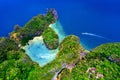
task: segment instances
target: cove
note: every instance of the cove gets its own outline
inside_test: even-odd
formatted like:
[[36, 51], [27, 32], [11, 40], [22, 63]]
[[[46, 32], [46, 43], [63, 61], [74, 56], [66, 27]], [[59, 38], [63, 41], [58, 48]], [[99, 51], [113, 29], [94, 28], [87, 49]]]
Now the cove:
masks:
[[[35, 62], [36, 62], [41, 66], [43, 66], [55, 59], [56, 55], [57, 55], [58, 49], [53, 50], [49, 50], [45, 45], [43, 41], [43, 40], [42, 36], [36, 36], [38, 37], [34, 37], [34, 39], [29, 41], [27, 45], [22, 48], [26, 51], [26, 54]], [[59, 41], [61, 42], [64, 38], [65, 36], [64, 32], [62, 28], [62, 26], [58, 20], [56, 23], [50, 25], [49, 27], [53, 28], [56, 33], [57, 33], [59, 37]]]

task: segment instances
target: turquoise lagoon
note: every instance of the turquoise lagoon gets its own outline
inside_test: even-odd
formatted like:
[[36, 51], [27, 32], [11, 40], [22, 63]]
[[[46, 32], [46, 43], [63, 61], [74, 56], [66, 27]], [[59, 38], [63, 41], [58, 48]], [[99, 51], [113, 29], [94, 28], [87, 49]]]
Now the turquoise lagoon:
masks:
[[[58, 49], [53, 50], [49, 50], [45, 45], [43, 41], [43, 40], [42, 36], [36, 36], [38, 37], [34, 37], [34, 39], [29, 41], [27, 45], [22, 48], [26, 51], [26, 54], [35, 62], [36, 62], [41, 66], [43, 66], [55, 59], [56, 55], [58, 51]], [[58, 20], [56, 23], [50, 25], [49, 27], [53, 28], [58, 35], [59, 36], [59, 40], [60, 42], [64, 39], [65, 35], [64, 30], [63, 32], [62, 26]]]

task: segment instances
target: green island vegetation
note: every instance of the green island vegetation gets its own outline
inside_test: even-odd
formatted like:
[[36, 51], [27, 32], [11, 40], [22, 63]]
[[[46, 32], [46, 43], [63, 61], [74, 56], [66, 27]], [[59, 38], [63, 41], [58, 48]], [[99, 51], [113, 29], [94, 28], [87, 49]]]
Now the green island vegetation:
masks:
[[[64, 59], [65, 59], [65, 62], [70, 64], [70, 63], [75, 63], [80, 58], [80, 52], [83, 52], [84, 51], [84, 48], [79, 44], [79, 38], [77, 36], [71, 35], [66, 37], [60, 44], [60, 46], [59, 46], [59, 52], [58, 52], [58, 56], [61, 57], [62, 60], [61, 61], [64, 62]], [[63, 58], [66, 55], [66, 57], [65, 58]], [[66, 60], [68, 60], [66, 61]], [[62, 58], [63, 58], [63, 59]], [[67, 61], [68, 61], [68, 62]]]
[[52, 49], [56, 49], [59, 45], [59, 38], [57, 34], [56, 33], [52, 28], [49, 27], [45, 29], [42, 35], [44, 43], [46, 44], [47, 48], [51, 50]]
[[[120, 80], [120, 42], [103, 44], [97, 47], [90, 51], [85, 50], [83, 46], [80, 44], [80, 40], [77, 36], [73, 35], [66, 36], [60, 44], [59, 43], [59, 38], [55, 31], [49, 27], [48, 26], [56, 21], [56, 19], [52, 13], [53, 9], [50, 9], [45, 16], [41, 15], [39, 15], [31, 19], [24, 27], [19, 27], [21, 26], [17, 25], [14, 27], [14, 31], [10, 33], [10, 38], [1, 37], [0, 40], [0, 80]], [[26, 45], [28, 41], [32, 39], [36, 36], [40, 36], [42, 35], [47, 48], [50, 49], [54, 49], [58, 48], [58, 52], [56, 57], [53, 61], [42, 67], [40, 67], [37, 63], [33, 62], [25, 52], [23, 49], [21, 49], [20, 45]]]
[[[62, 72], [61, 75], [61, 80], [74, 80], [78, 79], [83, 80], [97, 80], [95, 79], [102, 80], [119, 80], [120, 78], [120, 72], [119, 74], [120, 68], [120, 43], [110, 43], [106, 44], [103, 44], [90, 51], [91, 52], [87, 54], [78, 64], [79, 65], [77, 65], [73, 68], [72, 72], [69, 73], [69, 71], [67, 69]], [[112, 57], [111, 59], [109, 58]]]
[[[64, 63], [68, 64], [72, 62], [77, 61], [76, 57], [77, 58], [79, 58], [80, 55], [78, 55], [74, 56], [76, 55], [72, 53], [72, 49], [74, 49], [73, 53], [74, 52], [78, 52], [82, 51], [81, 47], [77, 41], [79, 40], [75, 41], [74, 40], [75, 38], [79, 39], [77, 37], [72, 35], [71, 37], [66, 37], [66, 39], [70, 40], [72, 43], [72, 41], [77, 43], [71, 45], [71, 43], [67, 43], [61, 42], [65, 44], [64, 45], [66, 44], [67, 46], [65, 47], [70, 47], [72, 48], [68, 48], [68, 53], [66, 54], [61, 54], [61, 51], [58, 52], [58, 54], [54, 60], [43, 67], [42, 67], [38, 69], [37, 68], [31, 72], [30, 71], [30, 76], [28, 77], [29, 79], [27, 80], [31, 79], [35, 79], [36, 78], [38, 80], [51, 80], [52, 78], [55, 74], [55, 72], [62, 68], [62, 66]], [[69, 39], [72, 38], [71, 40]], [[40, 76], [42, 77], [39, 77]]]
[[21, 26], [17, 25], [14, 27], [14, 31], [10, 33], [10, 38], [14, 40], [18, 43], [19, 43], [24, 46], [28, 41], [33, 39], [33, 37], [42, 35], [43, 31], [48, 27], [50, 27], [48, 26], [56, 21], [56, 19], [55, 19], [53, 14], [52, 11], [53, 10], [55, 9], [51, 9], [47, 11], [46, 15], [41, 15], [41, 14], [32, 18], [31, 20], [26, 23], [24, 27], [19, 27]]
[[35, 63], [31, 61], [29, 57], [27, 56], [23, 50], [19, 49], [17, 45], [14, 41], [7, 38], [0, 38], [0, 75], [1, 73], [0, 78], [0, 80], [18, 80], [22, 79], [20, 80], [26, 79], [27, 76], [28, 78], [29, 71], [33, 68], [35, 67], [32, 67], [36, 64]]

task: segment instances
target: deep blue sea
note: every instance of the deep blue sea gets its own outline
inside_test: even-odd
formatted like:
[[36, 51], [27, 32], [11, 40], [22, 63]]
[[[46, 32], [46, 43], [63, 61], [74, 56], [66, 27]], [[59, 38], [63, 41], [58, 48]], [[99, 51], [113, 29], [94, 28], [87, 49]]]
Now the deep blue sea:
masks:
[[[72, 34], [79, 36], [82, 43], [86, 48], [91, 49], [100, 44], [108, 42], [116, 42], [120, 41], [120, 0], [0, 0], [0, 36], [8, 36], [8, 33], [12, 31], [14, 25], [18, 24], [21, 26], [25, 26], [23, 25], [33, 17], [41, 13], [43, 14], [46, 12], [46, 8], [55, 8], [58, 12], [59, 16], [59, 20], [64, 30], [64, 31], [67, 35]], [[90, 33], [93, 35], [83, 35], [80, 33]]]

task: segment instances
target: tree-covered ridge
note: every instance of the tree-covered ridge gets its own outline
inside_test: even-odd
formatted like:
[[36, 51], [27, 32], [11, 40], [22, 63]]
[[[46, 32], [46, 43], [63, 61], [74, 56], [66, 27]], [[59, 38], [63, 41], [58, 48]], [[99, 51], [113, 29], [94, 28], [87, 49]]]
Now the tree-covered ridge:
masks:
[[[64, 63], [64, 59], [68, 61], [67, 63], [73, 63], [77, 61], [80, 57], [80, 52], [83, 52], [84, 50], [84, 49], [79, 43], [79, 38], [77, 36], [72, 35], [65, 37], [65, 38], [60, 44], [59, 49], [58, 56], [62, 58], [65, 54], [67, 56], [63, 59], [62, 60]], [[65, 62], [66, 62], [66, 61], [65, 60]]]
[[25, 51], [20, 49], [16, 43], [14, 41], [7, 38], [2, 38], [0, 38], [0, 40], [1, 41], [1, 39], [3, 40], [2, 41], [1, 43], [0, 41], [0, 75], [0, 80], [23, 80], [27, 79], [28, 76], [30, 71], [34, 68], [35, 68], [34, 65], [38, 65], [37, 64], [31, 61], [29, 57], [25, 54]]
[[46, 15], [43, 15], [41, 14], [32, 18], [31, 20], [26, 23], [24, 27], [20, 27], [19, 25], [16, 25], [13, 32], [11, 33], [10, 34], [11, 39], [12, 39], [19, 43], [23, 45], [27, 45], [25, 44], [30, 40], [34, 38], [32, 37], [39, 36], [43, 33], [43, 32], [48, 26], [56, 21], [56, 17], [55, 19], [54, 15], [52, 11], [55, 9], [51, 9], [47, 11]]
[[14, 41], [7, 38], [0, 38], [0, 63], [3, 62], [3, 61], [8, 59], [8, 55], [11, 54], [9, 52], [11, 51], [18, 50], [18, 46]]
[[59, 38], [57, 34], [56, 33], [52, 28], [49, 27], [45, 29], [42, 35], [44, 42], [47, 48], [51, 50], [52, 49], [56, 49], [59, 45]]
[[109, 43], [107, 44], [103, 44], [97, 47], [88, 53], [86, 57], [79, 62], [73, 69], [72, 72], [68, 72], [70, 71], [67, 69], [62, 72], [60, 78], [61, 76], [61, 80], [74, 80], [78, 79], [83, 80], [98, 80], [96, 79], [101, 80], [119, 80], [120, 78], [120, 72], [119, 74], [120, 68], [120, 43]]
[[[106, 43], [108, 44], [103, 44], [99, 46], [92, 50], [90, 54], [92, 55], [89, 57], [94, 57], [92, 58], [96, 57], [102, 60], [103, 59], [105, 58], [109, 60], [117, 63], [120, 64], [120, 43]], [[98, 55], [98, 53], [99, 53], [99, 54]]]

